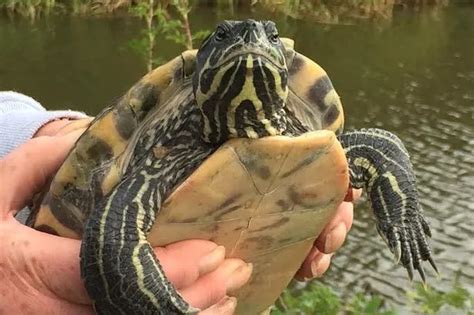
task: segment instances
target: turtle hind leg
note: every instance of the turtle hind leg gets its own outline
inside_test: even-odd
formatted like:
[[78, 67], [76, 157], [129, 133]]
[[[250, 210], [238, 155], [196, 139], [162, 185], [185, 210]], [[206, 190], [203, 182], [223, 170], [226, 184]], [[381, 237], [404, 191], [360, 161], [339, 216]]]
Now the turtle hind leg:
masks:
[[416, 180], [407, 150], [399, 138], [390, 132], [379, 129], [364, 129], [339, 135], [339, 139], [345, 151], [349, 166], [351, 185], [355, 188], [363, 188], [367, 191], [376, 220], [377, 230], [388, 246], [395, 257], [396, 262], [402, 264], [406, 269], [411, 280], [415, 269], [425, 283], [426, 278], [422, 263], [427, 260], [438, 273], [437, 268], [433, 260], [428, 240], [431, 236], [431, 232], [418, 199], [418, 193], [416, 187]]
[[[166, 171], [176, 169], [171, 165], [165, 169], [166, 165], [160, 160], [156, 168], [146, 165], [141, 170], [127, 177], [113, 190], [109, 196], [94, 209], [86, 223], [81, 249], [81, 275], [84, 280], [86, 289], [94, 303], [95, 309], [98, 314], [155, 314], [159, 315], [178, 314], [195, 314], [198, 310], [189, 305], [179, 294], [167, 278], [161, 265], [147, 239], [147, 235], [151, 228], [164, 198], [179, 179], [179, 175], [172, 178]], [[187, 170], [185, 165], [179, 164], [176, 168], [181, 170], [182, 174]], [[183, 163], [195, 167], [193, 163], [185, 159], [181, 159]]]

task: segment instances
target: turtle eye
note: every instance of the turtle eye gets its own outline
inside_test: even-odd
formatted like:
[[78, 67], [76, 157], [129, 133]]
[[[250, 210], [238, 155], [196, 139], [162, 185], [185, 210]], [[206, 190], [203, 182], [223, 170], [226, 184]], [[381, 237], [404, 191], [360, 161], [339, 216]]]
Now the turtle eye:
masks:
[[279, 39], [279, 34], [275, 32], [275, 33], [270, 34], [268, 37], [271, 43], [276, 44], [278, 43]]
[[227, 36], [227, 32], [223, 29], [219, 27], [215, 32], [215, 36], [214, 37], [216, 41], [220, 41], [224, 40]]

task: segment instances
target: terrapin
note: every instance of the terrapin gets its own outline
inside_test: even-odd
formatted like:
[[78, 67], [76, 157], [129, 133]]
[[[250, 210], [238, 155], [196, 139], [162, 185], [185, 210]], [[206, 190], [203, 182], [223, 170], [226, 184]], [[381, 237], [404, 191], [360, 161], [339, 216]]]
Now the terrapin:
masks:
[[81, 269], [87, 290], [94, 302], [96, 311], [103, 314], [134, 313], [183, 314], [197, 311], [180, 296], [164, 274], [150, 246], [191, 238], [209, 239], [226, 246], [228, 255], [254, 263], [254, 272], [248, 285], [238, 293], [238, 314], [251, 314], [263, 311], [271, 305], [286, 286], [310, 249], [314, 240], [342, 200], [349, 186], [366, 189], [375, 216], [377, 230], [399, 262], [407, 269], [411, 279], [415, 268], [425, 281], [422, 261], [428, 261], [436, 269], [426, 237], [431, 233], [419, 204], [414, 175], [407, 151], [395, 135], [381, 129], [366, 129], [343, 133], [343, 110], [338, 96], [324, 70], [311, 60], [295, 51], [291, 40], [279, 38], [275, 24], [270, 21], [249, 21], [224, 21], [202, 44], [198, 51], [188, 51], [148, 74], [124, 95], [116, 105], [103, 111], [80, 138], [55, 177], [40, 206], [31, 218], [31, 223], [38, 229], [69, 237], [82, 238]]

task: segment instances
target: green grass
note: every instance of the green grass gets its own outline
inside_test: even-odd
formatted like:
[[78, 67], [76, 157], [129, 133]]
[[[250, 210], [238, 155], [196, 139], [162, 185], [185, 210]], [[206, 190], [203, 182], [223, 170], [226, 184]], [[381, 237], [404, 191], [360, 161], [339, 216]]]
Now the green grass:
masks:
[[[394, 315], [398, 314], [396, 309], [388, 305], [384, 299], [378, 295], [374, 295], [358, 293], [349, 301], [343, 301], [339, 297], [331, 288], [322, 284], [314, 282], [302, 290], [286, 290], [278, 300], [272, 311], [271, 315], [287, 315], [307, 314], [330, 315], [346, 314], [355, 315]], [[457, 313], [456, 314], [474, 315], [474, 298], [468, 291], [459, 284], [455, 282], [452, 288], [447, 292], [442, 292], [432, 288], [417, 284], [414, 290], [408, 291], [406, 294], [407, 301], [406, 306], [411, 313], [416, 314], [436, 315]]]

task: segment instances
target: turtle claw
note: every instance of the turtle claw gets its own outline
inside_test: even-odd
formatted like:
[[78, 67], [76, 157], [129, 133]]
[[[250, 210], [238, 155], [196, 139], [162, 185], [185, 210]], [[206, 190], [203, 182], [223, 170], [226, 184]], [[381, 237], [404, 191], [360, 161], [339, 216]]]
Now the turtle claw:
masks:
[[427, 281], [426, 274], [423, 265], [423, 261], [428, 261], [435, 271], [438, 273], [437, 267], [432, 257], [430, 247], [427, 240], [428, 235], [426, 233], [428, 225], [423, 217], [420, 213], [417, 217], [412, 218], [412, 222], [401, 228], [401, 232], [400, 235], [402, 243], [402, 252], [401, 263], [407, 270], [410, 280], [413, 280], [415, 268], [420, 276], [422, 284], [426, 285]]
[[395, 246], [394, 253], [395, 262], [397, 265], [400, 261], [402, 254], [401, 245], [399, 241], [397, 241], [396, 248]]
[[426, 277], [423, 267], [420, 265], [416, 267], [417, 270], [422, 280], [423, 284], [426, 284]]
[[379, 224], [378, 223], [376, 227], [379, 234], [385, 242], [391, 251], [393, 255], [395, 263], [396, 265], [400, 262], [402, 255], [402, 246], [400, 240], [400, 235], [396, 230], [396, 229], [385, 226]]
[[378, 230], [382, 237], [386, 242], [394, 256], [395, 263], [402, 265], [407, 271], [410, 281], [414, 280], [415, 269], [420, 276], [422, 282], [426, 285], [427, 279], [426, 274], [422, 265], [424, 260], [428, 262], [438, 274], [438, 269], [432, 257], [430, 247], [427, 240], [428, 235], [426, 233], [428, 225], [421, 214], [418, 215], [402, 224], [396, 226], [382, 222], [377, 225]]
[[409, 266], [405, 266], [405, 267], [407, 271], [410, 282], [412, 282], [414, 277], [414, 273], [413, 266], [412, 264], [407, 265]]
[[440, 275], [440, 274], [436, 265], [434, 261], [431, 256], [429, 257], [427, 258], [429, 259], [427, 259], [430, 264], [435, 271], [438, 276]]

